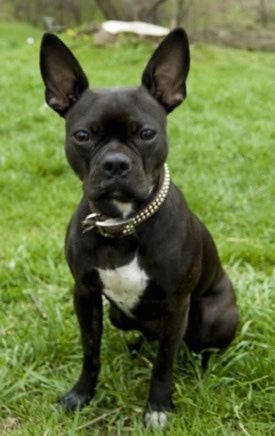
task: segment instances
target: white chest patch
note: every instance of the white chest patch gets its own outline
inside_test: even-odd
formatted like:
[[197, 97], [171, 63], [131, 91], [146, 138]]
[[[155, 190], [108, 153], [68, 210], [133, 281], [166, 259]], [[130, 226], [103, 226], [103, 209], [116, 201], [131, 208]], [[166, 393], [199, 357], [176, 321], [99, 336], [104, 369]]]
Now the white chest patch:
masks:
[[133, 317], [131, 310], [138, 302], [146, 287], [149, 278], [144, 271], [140, 267], [138, 263], [136, 256], [129, 264], [115, 269], [105, 269], [97, 268], [103, 285], [103, 294], [112, 301], [129, 317]]

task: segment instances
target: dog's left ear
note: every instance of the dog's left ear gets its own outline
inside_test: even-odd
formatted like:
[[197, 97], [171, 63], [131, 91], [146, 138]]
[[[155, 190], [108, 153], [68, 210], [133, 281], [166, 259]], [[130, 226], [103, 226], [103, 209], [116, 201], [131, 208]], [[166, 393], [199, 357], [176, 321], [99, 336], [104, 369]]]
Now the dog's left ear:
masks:
[[46, 101], [50, 107], [62, 116], [64, 116], [69, 108], [76, 102], [85, 89], [87, 89], [89, 85], [88, 80], [78, 61], [69, 49], [56, 35], [49, 33], [45, 33], [42, 39], [40, 53], [40, 68], [42, 77], [46, 87], [45, 95]]
[[184, 100], [186, 96], [186, 79], [188, 74], [190, 63], [190, 57], [188, 37], [183, 28], [177, 28], [168, 34], [155, 51], [149, 61], [142, 75], [142, 84], [147, 88], [151, 95], [159, 101], [165, 108], [167, 112], [170, 112]]

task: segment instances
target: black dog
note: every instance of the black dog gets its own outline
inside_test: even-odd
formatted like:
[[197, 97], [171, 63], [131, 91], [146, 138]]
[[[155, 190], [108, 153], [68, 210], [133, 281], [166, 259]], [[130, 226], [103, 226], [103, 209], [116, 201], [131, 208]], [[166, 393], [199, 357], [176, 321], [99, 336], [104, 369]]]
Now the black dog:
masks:
[[83, 182], [83, 196], [67, 230], [66, 243], [66, 257], [75, 280], [74, 303], [80, 327], [84, 354], [82, 371], [78, 382], [60, 401], [69, 409], [85, 406], [93, 397], [100, 366], [100, 347], [102, 328], [102, 293], [110, 302], [110, 316], [114, 325], [124, 330], [139, 329], [145, 336], [159, 340], [158, 352], [153, 368], [145, 417], [146, 425], [164, 427], [166, 420], [166, 412], [172, 408], [171, 391], [173, 363], [178, 349], [183, 340], [197, 353], [210, 348], [224, 348], [233, 340], [238, 320], [238, 314], [232, 285], [220, 263], [215, 245], [208, 231], [188, 207], [182, 194], [170, 179], [167, 164], [168, 144], [166, 130], [166, 116], [186, 98], [186, 80], [190, 63], [188, 38], [183, 29], [176, 29], [169, 34], [154, 52], [143, 73], [141, 86], [106, 89], [88, 89], [88, 80], [77, 60], [67, 47], [53, 34], [45, 34], [42, 41], [40, 65], [43, 79], [46, 86], [46, 100], [49, 106], [66, 119], [66, 154], [69, 164]]

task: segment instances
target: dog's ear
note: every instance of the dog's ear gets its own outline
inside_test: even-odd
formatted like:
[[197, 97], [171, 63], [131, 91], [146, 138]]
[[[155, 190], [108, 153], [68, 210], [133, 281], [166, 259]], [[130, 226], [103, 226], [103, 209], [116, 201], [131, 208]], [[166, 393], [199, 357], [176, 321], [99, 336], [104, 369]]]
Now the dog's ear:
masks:
[[43, 80], [46, 86], [45, 96], [47, 104], [62, 116], [64, 116], [69, 108], [76, 102], [84, 90], [88, 88], [89, 84], [86, 76], [77, 60], [65, 44], [56, 36], [50, 33], [45, 33], [42, 39], [40, 53], [40, 69]]
[[155, 51], [149, 61], [142, 75], [142, 84], [147, 88], [151, 95], [159, 101], [165, 108], [167, 112], [170, 112], [184, 100], [186, 96], [186, 79], [188, 74], [190, 63], [190, 57], [188, 37], [183, 28], [177, 28], [168, 34]]

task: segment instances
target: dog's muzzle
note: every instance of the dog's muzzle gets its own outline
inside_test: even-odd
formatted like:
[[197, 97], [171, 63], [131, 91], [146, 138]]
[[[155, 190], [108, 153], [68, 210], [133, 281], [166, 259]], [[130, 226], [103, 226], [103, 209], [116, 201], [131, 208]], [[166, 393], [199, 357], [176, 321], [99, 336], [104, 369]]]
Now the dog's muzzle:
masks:
[[155, 196], [149, 204], [133, 216], [127, 219], [113, 218], [106, 216], [97, 210], [91, 202], [88, 202], [92, 213], [88, 215], [82, 223], [83, 229], [83, 233], [93, 230], [97, 230], [102, 236], [109, 237], [124, 237], [135, 233], [137, 226], [147, 220], [157, 212], [165, 200], [169, 190], [170, 182], [170, 175], [167, 163], [164, 166], [164, 173], [162, 182]]

